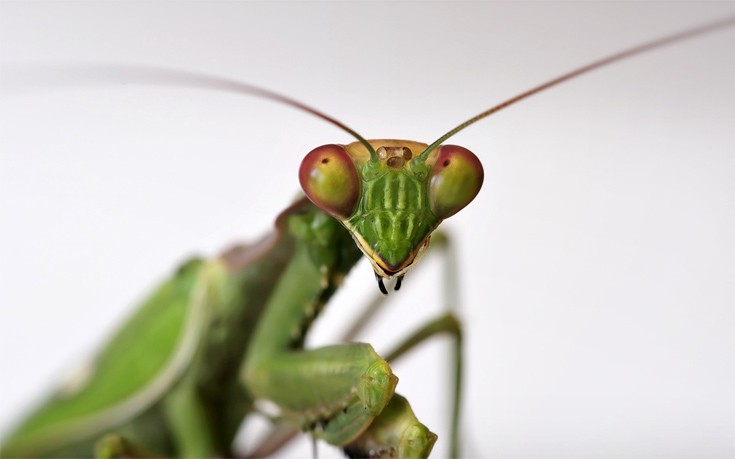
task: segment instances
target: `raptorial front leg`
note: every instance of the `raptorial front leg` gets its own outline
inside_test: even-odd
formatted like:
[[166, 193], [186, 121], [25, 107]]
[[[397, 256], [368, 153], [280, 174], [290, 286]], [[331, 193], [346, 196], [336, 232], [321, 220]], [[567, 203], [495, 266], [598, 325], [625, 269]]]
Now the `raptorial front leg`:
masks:
[[[334, 445], [341, 446], [353, 440], [365, 430], [392, 398], [397, 381], [387, 362], [378, 355], [369, 344], [359, 343], [337, 345], [311, 350], [302, 349], [303, 337], [313, 319], [336, 288], [344, 271], [339, 266], [345, 256], [339, 244], [350, 248], [349, 256], [359, 256], [349, 235], [337, 223], [330, 220], [319, 221], [317, 217], [307, 225], [303, 220], [292, 220], [291, 229], [296, 236], [297, 243], [292, 257], [265, 309], [251, 342], [241, 373], [241, 380], [253, 398], [269, 400], [277, 406], [284, 420]], [[331, 242], [323, 235], [329, 232], [338, 243]], [[321, 240], [326, 240], [326, 244], [317, 244]]]
[[356, 343], [282, 354], [249, 365], [246, 378], [250, 390], [260, 398], [270, 400], [277, 404], [285, 418], [299, 424], [299, 428], [310, 431], [315, 437], [339, 446], [351, 441], [362, 432], [385, 407], [393, 395], [398, 379], [393, 375], [387, 362], [378, 356], [369, 344]]
[[354, 441], [344, 447], [345, 454], [351, 458], [395, 457], [402, 458], [424, 458], [428, 457], [437, 439], [437, 435], [432, 432], [425, 426], [419, 422], [406, 399], [395, 393], [389, 404], [364, 433]]
[[454, 458], [459, 457], [459, 429], [461, 405], [462, 381], [463, 367], [462, 334], [461, 324], [453, 313], [449, 312], [431, 321], [420, 327], [403, 342], [387, 355], [386, 360], [393, 361], [435, 335], [447, 334], [452, 337], [453, 343], [451, 352], [452, 368], [452, 386], [451, 390], [452, 406], [450, 441], [450, 457]]
[[[333, 256], [344, 252], [326, 250], [327, 245], [316, 246], [312, 244], [314, 223], [305, 226], [296, 221], [291, 227], [298, 241], [291, 259], [266, 307], [250, 344], [241, 373], [241, 380], [253, 398], [269, 400], [278, 408], [281, 420], [337, 446], [353, 445], [354, 452], [382, 442], [383, 447], [405, 457], [428, 456], [436, 436], [417, 421], [404, 398], [392, 401], [397, 380], [386, 360], [377, 355], [370, 345], [362, 343], [343, 344], [311, 350], [303, 350], [303, 337], [311, 322], [334, 291], [344, 270], [336, 269]], [[449, 331], [446, 326], [451, 320], [444, 318], [438, 330], [425, 328], [406, 342], [408, 348], [436, 333]]]

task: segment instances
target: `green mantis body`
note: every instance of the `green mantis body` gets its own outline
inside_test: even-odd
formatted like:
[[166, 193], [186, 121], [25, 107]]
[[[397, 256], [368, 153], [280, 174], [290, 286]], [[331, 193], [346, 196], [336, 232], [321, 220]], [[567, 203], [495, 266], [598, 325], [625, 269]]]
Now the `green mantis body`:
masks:
[[[6, 457], [46, 455], [73, 457], [89, 455], [104, 432], [118, 432], [143, 450], [168, 455], [200, 456], [230, 454], [229, 448], [243, 415], [252, 409], [252, 398], [237, 384], [239, 363], [243, 358], [254, 326], [259, 323], [265, 305], [275, 291], [296, 292], [306, 296], [298, 301], [314, 307], [336, 288], [335, 280], [346, 274], [360, 255], [346, 232], [330, 218], [302, 199], [280, 216], [273, 234], [259, 246], [234, 249], [218, 259], [207, 262], [193, 260], [185, 265], [149, 299], [100, 356], [91, 385], [64, 389], [44, 408], [29, 419], [18, 434], [5, 441], [2, 452]], [[309, 222], [320, 219], [324, 225], [317, 230], [333, 234], [325, 239], [336, 252], [309, 242]], [[307, 259], [309, 249], [323, 252], [321, 256], [338, 260], [326, 273]], [[286, 289], [275, 290], [279, 279], [291, 264], [291, 271], [297, 270], [300, 281]], [[290, 336], [291, 328], [283, 329], [290, 344], [297, 347], [304, 335]], [[184, 427], [177, 433], [171, 419], [198, 424]], [[301, 227], [302, 234], [293, 235], [288, 226]], [[99, 386], [104, 386], [106, 400], [99, 400]], [[108, 393], [116, 385], [123, 386], [118, 394]], [[147, 423], [157, 424], [157, 429], [146, 431]], [[140, 376], [130, 374], [130, 368], [139, 368]], [[304, 418], [305, 426], [317, 420]], [[314, 317], [293, 317], [298, 321]]]
[[[404, 457], [427, 457], [437, 437], [416, 419], [404, 398], [393, 396], [397, 380], [387, 363], [366, 343], [350, 343], [306, 351], [301, 350], [311, 323], [361, 255], [349, 230], [303, 197], [277, 217], [275, 231], [257, 245], [236, 248], [209, 262], [193, 260], [187, 263], [144, 304], [87, 369], [90, 374], [59, 391], [3, 442], [3, 456], [88, 456], [93, 452], [106, 456], [146, 454], [200, 457], [232, 455], [231, 446], [244, 415], [253, 409], [254, 398], [270, 399], [281, 408], [280, 420], [335, 445], [347, 446], [357, 455], [383, 454]], [[401, 162], [390, 156], [371, 161], [359, 142], [345, 148], [360, 166], [369, 170], [377, 191], [353, 205], [367, 211], [389, 212], [385, 218], [369, 213], [366, 219], [378, 221], [378, 233], [387, 232], [392, 213], [401, 216], [430, 202], [429, 188], [417, 195], [404, 195], [406, 170], [413, 161], [403, 159], [409, 148], [427, 148], [414, 142], [371, 141], [372, 149], [401, 148]], [[424, 227], [414, 222], [396, 223], [404, 234], [412, 226], [418, 229], [418, 249], [425, 249], [438, 220]], [[414, 248], [393, 268], [402, 274], [418, 255]], [[430, 163], [443, 160], [442, 170], [460, 160], [436, 153]], [[316, 149], [317, 167], [328, 163]], [[432, 166], [419, 172], [425, 184]], [[371, 251], [385, 252], [373, 243]]]
[[[264, 346], [247, 347], [253, 327], [267, 324], [260, 313], [277, 310], [266, 306], [270, 292], [277, 292], [279, 304], [319, 304], [329, 296], [360, 254], [348, 233], [324, 213], [307, 203], [301, 201], [280, 215], [273, 238], [251, 248], [236, 249], [212, 261], [188, 263], [181, 268], [171, 281], [164, 285], [134, 318], [150, 326], [156, 325], [149, 312], [156, 310], [162, 315], [171, 314], [162, 327], [172, 327], [164, 333], [154, 333], [167, 345], [154, 347], [162, 352], [148, 369], [138, 377], [138, 385], [126, 385], [117, 399], [120, 405], [87, 405], [83, 423], [94, 426], [94, 433], [84, 436], [74, 436], [75, 423], [67, 423], [40, 442], [31, 423], [16, 437], [18, 448], [27, 447], [30, 452], [44, 442], [48, 452], [72, 455], [78, 450], [58, 450], [58, 445], [72, 439], [88, 451], [104, 432], [114, 431], [133, 439], [143, 450], [154, 450], [163, 454], [208, 454], [214, 451], [227, 451], [240, 420], [252, 407], [251, 391], [264, 398], [286, 399], [289, 394], [296, 394], [295, 401], [284, 401], [281, 407], [285, 422], [324, 436], [325, 419], [334, 413], [334, 407], [327, 403], [312, 403], [308, 394], [291, 392], [267, 394], [268, 383], [258, 383], [258, 372], [248, 373], [248, 367], [268, 359], [252, 353], [267, 352]], [[304, 328], [284, 327], [275, 331], [287, 334], [277, 346], [302, 344]], [[216, 395], [206, 399], [205, 409], [191, 399], [192, 387], [217, 388]], [[288, 290], [274, 285], [289, 268], [298, 264], [298, 281], [290, 279]], [[311, 244], [319, 240], [306, 223], [315, 220], [324, 222], [323, 231], [333, 234], [319, 244]], [[287, 316], [301, 325], [306, 325], [319, 309], [300, 308], [300, 315]], [[67, 388], [65, 392], [72, 399], [85, 391], [83, 379], [76, 387]], [[148, 431], [152, 438], [138, 432], [149, 423], [162, 427], [163, 432]], [[134, 336], [136, 344], [145, 345], [138, 327], [122, 333]], [[295, 288], [305, 297], [292, 302], [288, 292]], [[56, 407], [34, 415], [38, 423]], [[121, 408], [124, 415], [117, 418], [107, 408]], [[128, 348], [126, 355], [154, 354], [147, 348], [133, 354]], [[264, 295], [251, 295], [249, 289], [263, 289]], [[227, 305], [245, 305], [239, 311], [232, 311]], [[202, 435], [176, 435], [176, 432], [198, 432]], [[308, 404], [320, 413], [296, 405], [300, 403]], [[251, 298], [261, 298], [256, 305], [247, 303]], [[118, 335], [121, 344], [131, 338]], [[383, 411], [393, 416], [390, 404]], [[252, 276], [256, 282], [248, 284], [248, 276]], [[258, 263], [266, 262], [272, 264], [266, 268]], [[177, 422], [193, 424], [176, 427]], [[146, 386], [156, 383], [155, 391]], [[130, 395], [137, 398], [131, 405]], [[329, 265], [326, 274], [321, 267]], [[314, 260], [330, 260], [325, 264]], [[178, 341], [189, 345], [177, 346]], [[202, 335], [204, 329], [213, 331]]]

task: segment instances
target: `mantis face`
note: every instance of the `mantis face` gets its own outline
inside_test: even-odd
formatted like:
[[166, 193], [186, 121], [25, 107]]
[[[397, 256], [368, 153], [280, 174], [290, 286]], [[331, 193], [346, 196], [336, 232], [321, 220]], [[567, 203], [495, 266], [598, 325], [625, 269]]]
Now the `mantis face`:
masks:
[[429, 150], [426, 144], [411, 141], [393, 140], [370, 140], [371, 151], [360, 141], [344, 146], [330, 144], [313, 149], [302, 162], [299, 174], [302, 188], [311, 201], [320, 208], [340, 221], [352, 235], [357, 245], [371, 262], [381, 290], [386, 293], [382, 280], [398, 277], [397, 290], [404, 274], [420, 257], [428, 246], [431, 234], [441, 221], [456, 213], [472, 201], [481, 188], [484, 175], [480, 161], [471, 151], [459, 146], [445, 145]]

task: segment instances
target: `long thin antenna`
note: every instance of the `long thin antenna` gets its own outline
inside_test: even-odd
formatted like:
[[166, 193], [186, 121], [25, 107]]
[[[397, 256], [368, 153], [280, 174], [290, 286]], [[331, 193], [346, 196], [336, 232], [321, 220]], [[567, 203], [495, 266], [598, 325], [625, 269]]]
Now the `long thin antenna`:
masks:
[[[246, 94], [278, 102], [309, 113], [337, 127], [351, 135], [367, 148], [371, 156], [377, 159], [375, 151], [365, 138], [340, 121], [314, 108], [296, 100], [270, 90], [232, 79], [196, 72], [143, 65], [78, 63], [80, 64], [20, 64], [21, 76], [16, 84], [24, 86], [34, 82], [27, 72], [35, 69], [39, 70], [38, 80], [48, 85], [59, 86], [66, 82], [93, 84], [119, 82], [151, 85], [191, 87]], [[6, 73], [2, 81], [11, 80]], [[48, 72], [52, 68], [61, 72]]]
[[419, 158], [425, 161], [430, 152], [446, 140], [465, 128], [483, 119], [528, 97], [593, 70], [644, 52], [671, 44], [692, 37], [735, 25], [735, 17], [730, 17], [725, 19], [710, 23], [649, 42], [617, 53], [584, 66], [530, 89], [487, 110], [469, 119], [448, 132], [427, 147]]

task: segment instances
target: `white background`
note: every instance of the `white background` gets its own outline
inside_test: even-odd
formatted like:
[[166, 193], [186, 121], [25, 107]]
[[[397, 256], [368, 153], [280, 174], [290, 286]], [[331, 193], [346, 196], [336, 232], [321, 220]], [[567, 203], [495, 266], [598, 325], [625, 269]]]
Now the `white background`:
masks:
[[[485, 163], [486, 183], [475, 203], [443, 225], [457, 241], [461, 265], [462, 302], [458, 309], [466, 325], [467, 366], [462, 436], [467, 457], [523, 458], [618, 457], [734, 457], [735, 445], [735, 34], [727, 30], [631, 59], [541, 94], [462, 132], [451, 141], [473, 149]], [[68, 367], [90, 353], [152, 288], [189, 254], [214, 255], [234, 241], [253, 240], [269, 228], [275, 215], [296, 195], [299, 159], [315, 145], [350, 142], [350, 137], [313, 117], [270, 102], [224, 93], [157, 86], [76, 84], [51, 71], [45, 74], [15, 65], [5, 68], [0, 111], [0, 433], [6, 430]], [[429, 142], [468, 117], [549, 78], [623, 48], [732, 13], [732, 3], [329, 3], [1, 2], [0, 7], [0, 57], [4, 63], [64, 64], [72, 62], [146, 64], [204, 72], [258, 84], [303, 100], [339, 118], [369, 138], [407, 138]], [[438, 340], [395, 366], [400, 392], [409, 397], [418, 416], [440, 435], [436, 457], [447, 456], [446, 340]], [[424, 272], [410, 273], [396, 300], [364, 338], [384, 352], [417, 324], [439, 312], [440, 263], [435, 259]], [[330, 342], [376, 288], [368, 263], [357, 266], [315, 332], [315, 343]], [[311, 454], [305, 440], [288, 451], [296, 458]]]

